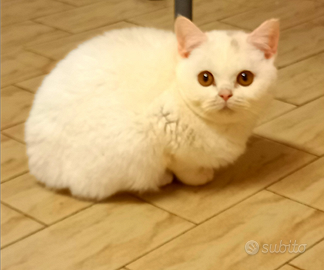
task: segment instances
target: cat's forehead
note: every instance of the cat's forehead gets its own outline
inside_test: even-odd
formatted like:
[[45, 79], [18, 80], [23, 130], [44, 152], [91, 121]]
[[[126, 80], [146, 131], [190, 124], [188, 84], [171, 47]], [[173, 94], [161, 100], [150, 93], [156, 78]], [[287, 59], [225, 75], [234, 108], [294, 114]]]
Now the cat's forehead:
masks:
[[248, 34], [242, 31], [227, 30], [214, 30], [216, 31], [211, 31], [206, 33], [208, 37], [209, 43], [218, 50], [231, 50], [235, 52], [246, 49], [247, 39]]
[[[228, 69], [229, 73], [233, 71], [233, 69], [250, 68], [257, 65], [262, 54], [252, 48], [251, 44], [249, 44], [247, 40], [249, 34], [242, 31], [221, 31], [217, 30], [215, 31], [207, 32], [208, 41], [205, 44], [201, 46], [200, 50], [197, 50], [197, 60], [199, 63], [207, 68], [215, 70], [221, 70], [224, 74]], [[199, 64], [198, 68], [202, 68]]]

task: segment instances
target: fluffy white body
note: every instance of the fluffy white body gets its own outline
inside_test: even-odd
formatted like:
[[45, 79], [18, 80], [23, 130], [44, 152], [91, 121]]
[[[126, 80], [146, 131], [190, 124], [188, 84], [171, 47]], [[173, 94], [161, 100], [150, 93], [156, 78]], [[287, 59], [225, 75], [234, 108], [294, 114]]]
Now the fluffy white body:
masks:
[[[26, 127], [26, 140], [30, 171], [39, 181], [52, 188], [58, 189], [69, 188], [73, 194], [79, 197], [101, 199], [120, 191], [139, 191], [156, 190], [161, 186], [171, 182], [173, 173], [184, 183], [192, 185], [203, 184], [213, 179], [213, 170], [233, 162], [244, 152], [246, 143], [258, 117], [271, 98], [269, 88], [276, 78], [276, 70], [273, 65], [273, 58], [266, 59], [263, 52], [247, 41], [248, 34], [241, 32], [213, 31], [206, 34], [206, 40], [190, 50], [190, 57], [180, 57], [176, 35], [171, 32], [147, 28], [132, 28], [111, 31], [86, 42], [66, 56], [44, 80], [37, 93]], [[239, 86], [235, 81], [238, 73], [243, 70], [251, 70], [256, 75], [253, 84], [248, 87]], [[197, 80], [197, 73], [207, 69], [213, 73], [216, 84], [208, 87], [201, 86]], [[232, 90], [233, 96], [225, 102], [218, 94], [224, 88]]]

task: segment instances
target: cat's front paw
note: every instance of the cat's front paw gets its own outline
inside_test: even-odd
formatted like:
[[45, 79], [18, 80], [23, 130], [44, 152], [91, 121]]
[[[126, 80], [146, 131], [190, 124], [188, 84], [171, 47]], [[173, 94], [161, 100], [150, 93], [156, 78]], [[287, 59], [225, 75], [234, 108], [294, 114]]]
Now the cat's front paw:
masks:
[[214, 170], [210, 168], [201, 168], [200, 167], [199, 172], [204, 183], [207, 183], [213, 180], [214, 174]]
[[186, 175], [181, 175], [179, 178], [180, 181], [188, 185], [195, 186], [203, 185], [213, 180], [214, 175], [214, 171], [213, 169], [205, 168], [199, 168], [198, 170], [190, 171], [188, 171]]
[[161, 178], [159, 187], [160, 186], [163, 186], [169, 184], [173, 181], [173, 177], [174, 177], [172, 172], [168, 171], [167, 170]]
[[197, 184], [195, 185], [202, 185], [207, 183], [213, 180], [214, 176], [214, 170], [210, 168], [200, 168], [198, 172], [197, 179]]

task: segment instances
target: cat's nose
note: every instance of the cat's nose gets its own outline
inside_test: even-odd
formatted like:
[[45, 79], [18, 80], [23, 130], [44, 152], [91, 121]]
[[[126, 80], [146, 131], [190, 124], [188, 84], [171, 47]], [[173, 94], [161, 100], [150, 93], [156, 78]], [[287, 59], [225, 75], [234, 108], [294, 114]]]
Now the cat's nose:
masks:
[[233, 94], [231, 90], [225, 89], [223, 89], [217, 94], [226, 101], [231, 97], [233, 96]]

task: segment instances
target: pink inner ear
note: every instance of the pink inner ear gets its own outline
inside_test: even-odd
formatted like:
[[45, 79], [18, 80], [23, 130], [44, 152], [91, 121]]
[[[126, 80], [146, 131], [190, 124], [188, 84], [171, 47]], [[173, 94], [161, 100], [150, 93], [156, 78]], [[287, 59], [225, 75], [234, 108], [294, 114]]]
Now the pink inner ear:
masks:
[[189, 20], [183, 16], [179, 16], [176, 20], [175, 25], [175, 32], [177, 37], [178, 45], [178, 49], [179, 53], [182, 57], [187, 58], [193, 49], [197, 47], [207, 39], [206, 35], [194, 24]]
[[248, 41], [252, 44], [259, 49], [264, 52], [265, 58], [268, 59], [275, 55], [277, 51], [279, 38], [279, 21], [275, 19], [272, 19], [265, 22], [250, 34], [248, 38]]

